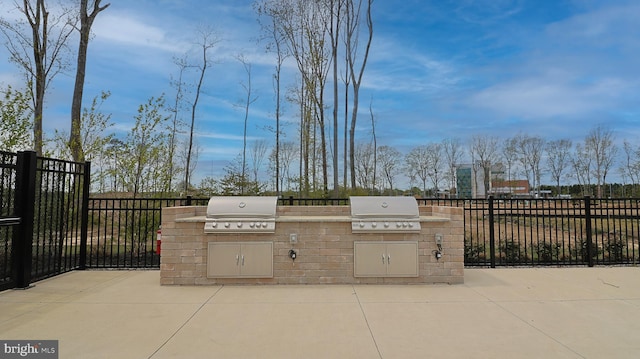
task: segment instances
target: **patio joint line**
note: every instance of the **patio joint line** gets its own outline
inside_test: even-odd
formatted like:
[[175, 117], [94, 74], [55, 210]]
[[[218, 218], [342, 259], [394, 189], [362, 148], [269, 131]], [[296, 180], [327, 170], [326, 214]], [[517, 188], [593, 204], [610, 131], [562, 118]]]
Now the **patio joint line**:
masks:
[[150, 359], [156, 355], [167, 343], [171, 340], [199, 313], [203, 307], [209, 303], [211, 299], [215, 297], [222, 289], [225, 285], [222, 285], [205, 301], [199, 306], [197, 310], [193, 312], [191, 316], [171, 335], [148, 357]]
[[[511, 311], [502, 305], [500, 301], [496, 301], [489, 297], [478, 291], [474, 288], [465, 284], [464, 285], [471, 289], [479, 295], [487, 299], [489, 303], [491, 303], [495, 305], [502, 310], [516, 318], [539, 333], [557, 343], [571, 352], [575, 354], [581, 358], [586, 358], [586, 357], [559, 340], [548, 334], [541, 329], [531, 323], [524, 318]], [[535, 300], [511, 300], [506, 302], [539, 302], [563, 302], [559, 301]]]
[[352, 285], [352, 290], [355, 295], [359, 306], [366, 324], [371, 337], [374, 343], [376, 350], [378, 353], [380, 359], [382, 359], [383, 358], [381, 353], [377, 342], [373, 333], [365, 312], [354, 285]]

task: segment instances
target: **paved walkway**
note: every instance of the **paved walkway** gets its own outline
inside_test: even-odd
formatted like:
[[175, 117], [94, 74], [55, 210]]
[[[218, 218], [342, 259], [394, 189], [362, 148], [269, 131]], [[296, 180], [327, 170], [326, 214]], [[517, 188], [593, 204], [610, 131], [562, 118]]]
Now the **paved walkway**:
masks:
[[60, 358], [406, 358], [640, 358], [640, 268], [608, 268], [472, 269], [465, 270], [465, 285], [375, 286], [371, 285], [166, 287], [159, 285], [159, 271], [77, 271], [36, 283], [36, 287], [26, 290], [11, 290], [0, 293], [0, 339], [59, 340]]

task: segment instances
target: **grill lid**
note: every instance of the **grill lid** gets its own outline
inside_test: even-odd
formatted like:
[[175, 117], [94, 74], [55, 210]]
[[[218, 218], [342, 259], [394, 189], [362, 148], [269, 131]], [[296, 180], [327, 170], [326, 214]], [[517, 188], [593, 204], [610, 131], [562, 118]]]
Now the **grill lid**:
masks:
[[352, 224], [352, 233], [382, 233], [389, 232], [394, 233], [419, 232], [421, 228], [420, 223], [419, 211], [417, 202], [414, 197], [391, 196], [352, 196], [350, 200]]
[[233, 233], [249, 233], [262, 232], [271, 233], [275, 232], [275, 220], [277, 204], [277, 197], [273, 196], [268, 197], [248, 196], [216, 196], [210, 198], [208, 203], [204, 231], [208, 233], [230, 232]]

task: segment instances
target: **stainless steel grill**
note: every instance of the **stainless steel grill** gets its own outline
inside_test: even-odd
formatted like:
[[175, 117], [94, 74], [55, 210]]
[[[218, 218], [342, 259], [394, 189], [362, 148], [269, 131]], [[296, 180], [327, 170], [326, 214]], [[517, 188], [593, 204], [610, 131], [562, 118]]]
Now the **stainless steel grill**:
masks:
[[274, 233], [277, 202], [277, 197], [237, 196], [217, 196], [210, 199], [208, 203], [204, 231], [206, 233]]
[[350, 198], [352, 226], [352, 233], [413, 233], [420, 232], [421, 227], [418, 207], [416, 199], [411, 197], [375, 196], [354, 196]]

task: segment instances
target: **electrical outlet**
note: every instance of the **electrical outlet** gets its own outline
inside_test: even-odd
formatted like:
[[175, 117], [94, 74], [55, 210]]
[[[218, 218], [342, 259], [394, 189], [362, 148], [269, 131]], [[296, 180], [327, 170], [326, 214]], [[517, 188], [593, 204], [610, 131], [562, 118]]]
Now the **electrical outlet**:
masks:
[[293, 233], [291, 234], [290, 235], [290, 242], [291, 244], [295, 244], [298, 243], [298, 239], [297, 234]]
[[442, 246], [443, 242], [443, 235], [441, 234], [435, 234], [435, 241], [436, 245], [441, 246]]

